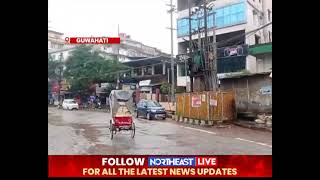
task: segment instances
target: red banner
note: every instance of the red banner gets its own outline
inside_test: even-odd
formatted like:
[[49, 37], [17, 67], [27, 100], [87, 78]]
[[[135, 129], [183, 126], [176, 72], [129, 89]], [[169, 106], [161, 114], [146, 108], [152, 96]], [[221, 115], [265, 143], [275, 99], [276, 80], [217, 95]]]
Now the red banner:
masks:
[[120, 44], [120, 37], [66, 37], [65, 40], [68, 44]]
[[50, 155], [48, 157], [49, 177], [158, 177], [162, 176], [173, 177], [272, 177], [272, 155], [234, 155], [212, 156], [176, 156], [170, 155], [162, 156], [151, 156], [125, 155], [121, 156], [117, 155], [73, 155]]

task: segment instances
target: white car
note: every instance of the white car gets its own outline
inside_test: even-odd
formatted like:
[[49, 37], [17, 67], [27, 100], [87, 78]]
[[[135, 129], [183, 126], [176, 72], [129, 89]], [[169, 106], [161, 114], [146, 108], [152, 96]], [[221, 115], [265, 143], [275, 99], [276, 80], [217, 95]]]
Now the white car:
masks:
[[77, 102], [75, 100], [71, 99], [65, 99], [62, 104], [62, 108], [64, 109], [71, 110], [79, 110], [79, 106]]

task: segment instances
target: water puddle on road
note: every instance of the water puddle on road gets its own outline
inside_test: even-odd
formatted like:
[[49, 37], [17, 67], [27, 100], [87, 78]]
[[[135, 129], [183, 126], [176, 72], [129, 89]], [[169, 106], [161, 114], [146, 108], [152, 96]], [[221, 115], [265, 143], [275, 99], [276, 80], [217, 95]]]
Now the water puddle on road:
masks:
[[48, 113], [48, 123], [55, 126], [64, 126], [65, 124], [64, 122], [63, 124], [62, 117], [59, 115], [49, 115]]
[[110, 138], [110, 133], [108, 128], [106, 124], [105, 123], [97, 124], [86, 124], [70, 123], [72, 124], [68, 124], [74, 129], [75, 134], [76, 134], [85, 138], [90, 144], [90, 146], [84, 147], [82, 147], [86, 149], [86, 153], [89, 154], [121, 154], [124, 152], [121, 150], [129, 149], [133, 147], [135, 142], [131, 139], [130, 134], [129, 134], [125, 132], [121, 132], [114, 135], [114, 139], [112, 141]]
[[70, 125], [74, 130], [77, 135], [81, 135], [85, 137], [89, 142], [93, 142], [94, 143], [98, 142], [98, 138], [100, 135], [101, 134], [99, 130], [94, 127], [93, 127], [89, 124], [85, 124], [71, 123]]

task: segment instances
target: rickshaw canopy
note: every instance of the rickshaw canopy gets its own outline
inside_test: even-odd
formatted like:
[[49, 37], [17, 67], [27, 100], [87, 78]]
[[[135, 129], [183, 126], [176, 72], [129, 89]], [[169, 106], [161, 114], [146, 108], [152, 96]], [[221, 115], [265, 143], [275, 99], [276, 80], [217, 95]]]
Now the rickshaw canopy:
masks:
[[[133, 96], [132, 96], [134, 91], [132, 90], [112, 90], [109, 97], [110, 107], [112, 117], [114, 117], [120, 113], [122, 113], [122, 115], [126, 115], [126, 114], [130, 113], [130, 115], [134, 113], [134, 109]], [[118, 111], [121, 110], [121, 112]]]

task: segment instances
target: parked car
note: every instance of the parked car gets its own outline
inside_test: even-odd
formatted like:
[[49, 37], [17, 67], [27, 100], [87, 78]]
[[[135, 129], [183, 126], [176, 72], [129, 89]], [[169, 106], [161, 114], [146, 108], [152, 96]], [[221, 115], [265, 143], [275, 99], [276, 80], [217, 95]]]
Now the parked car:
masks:
[[157, 101], [149, 100], [140, 100], [138, 104], [137, 103], [136, 115], [137, 119], [139, 116], [142, 116], [148, 119], [148, 120], [155, 119], [166, 119], [166, 113], [165, 108], [160, 105]]
[[77, 102], [73, 99], [65, 99], [62, 104], [62, 108], [64, 109], [71, 110], [79, 110], [79, 106]]

